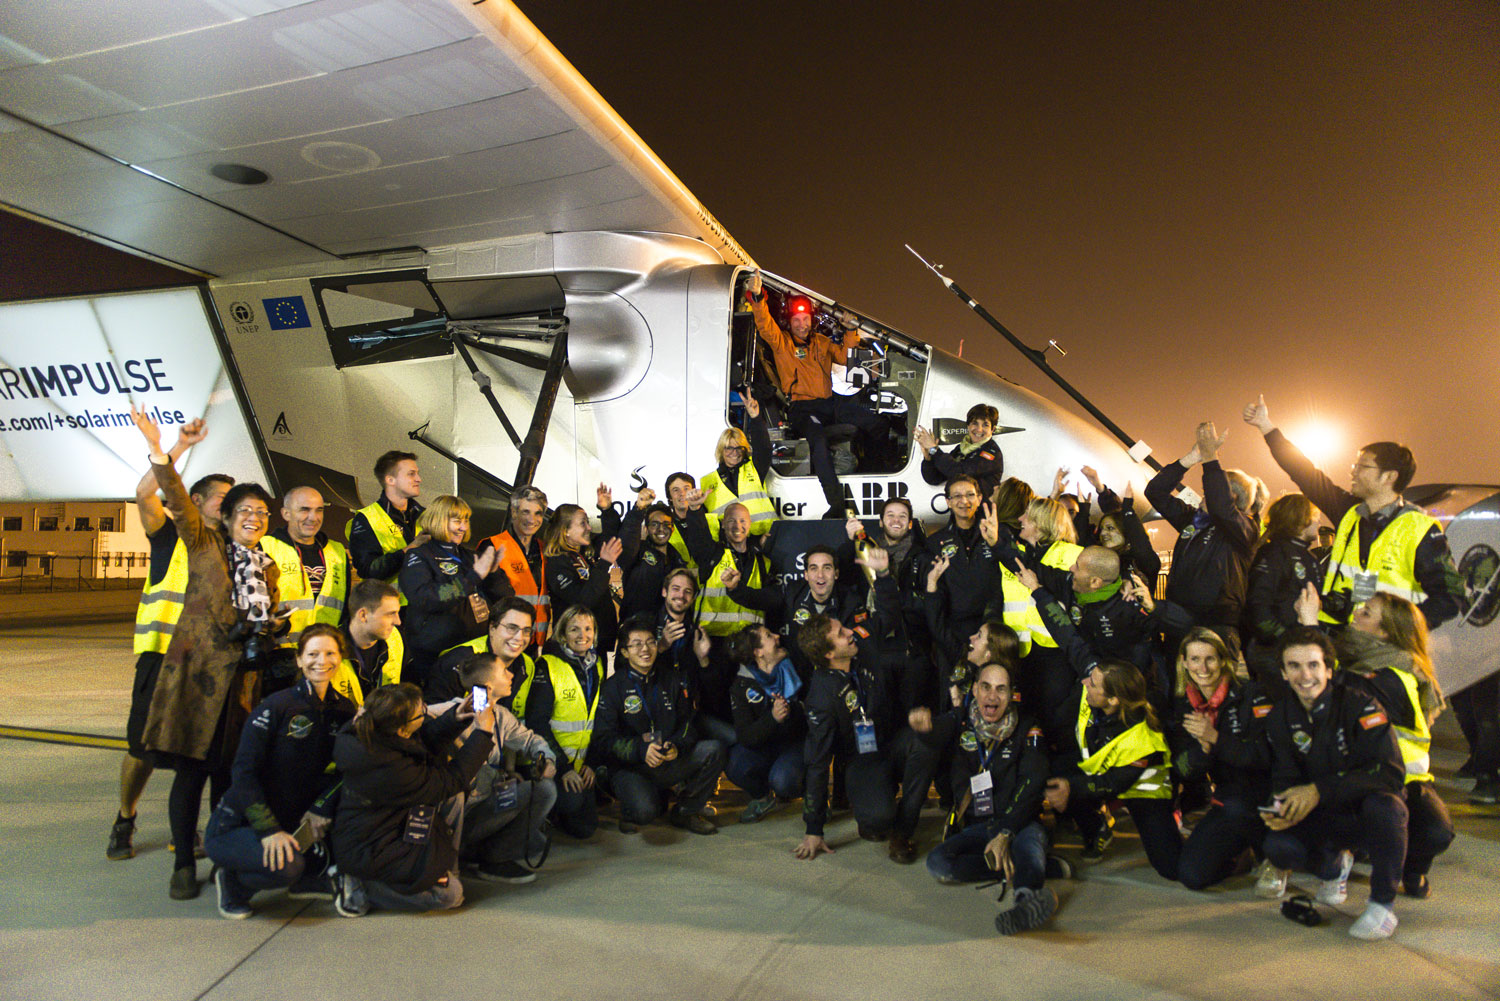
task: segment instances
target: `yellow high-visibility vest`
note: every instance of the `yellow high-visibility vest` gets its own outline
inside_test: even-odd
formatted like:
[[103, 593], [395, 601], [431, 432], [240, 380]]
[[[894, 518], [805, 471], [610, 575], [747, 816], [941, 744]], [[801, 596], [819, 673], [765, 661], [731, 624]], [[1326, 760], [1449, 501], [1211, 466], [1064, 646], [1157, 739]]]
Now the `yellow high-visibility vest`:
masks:
[[[384, 553], [391, 553], [403, 550], [407, 543], [401, 530], [378, 501], [355, 512], [355, 515], [365, 515]], [[406, 596], [399, 591], [399, 572], [385, 579], [388, 583], [397, 588], [400, 605], [405, 606], [408, 602]], [[351, 537], [353, 518], [345, 525], [346, 541]]]
[[136, 656], [150, 652], [165, 654], [182, 612], [189, 573], [187, 549], [179, 537], [174, 547], [167, 570], [162, 579], [153, 583], [149, 579], [144, 583], [135, 621], [133, 651]]
[[[1369, 569], [1377, 574], [1376, 591], [1395, 594], [1419, 606], [1427, 597], [1415, 575], [1416, 547], [1438, 521], [1417, 508], [1408, 508], [1397, 515], [1371, 543], [1367, 568], [1362, 562], [1355, 530], [1360, 520], [1357, 506], [1344, 513], [1337, 530], [1322, 590], [1324, 594], [1352, 592], [1354, 576]], [[1320, 622], [1335, 623], [1341, 621], [1321, 611]]]
[[[1163, 734], [1150, 728], [1143, 720], [1106, 743], [1098, 752], [1082, 760], [1080, 767], [1086, 774], [1100, 774], [1109, 769], [1137, 761], [1159, 752], [1163, 755], [1162, 765], [1145, 768], [1134, 784], [1122, 794], [1121, 798], [1168, 799], [1173, 794], [1170, 776], [1170, 754]], [[1077, 731], [1077, 739], [1081, 751], [1086, 751], [1086, 730], [1092, 711], [1087, 701], [1086, 692], [1081, 692]]]
[[739, 466], [739, 484], [742, 492], [737, 495], [724, 483], [717, 470], [705, 474], [700, 481], [700, 488], [708, 495], [705, 502], [711, 529], [721, 522], [727, 507], [734, 503], [742, 503], [747, 509], [751, 518], [750, 535], [765, 535], [776, 521], [774, 505], [753, 463], [747, 460]]
[[[744, 607], [731, 599], [723, 582], [723, 572], [734, 565], [734, 551], [726, 546], [723, 555], [705, 583], [697, 602], [699, 624], [709, 636], [728, 636], [737, 633], [751, 625], [763, 622], [765, 617], [762, 612]], [[748, 580], [744, 581], [745, 586], [761, 588], [761, 558], [757, 555], [752, 561], [752, 567]]]
[[[1021, 655], [1026, 657], [1034, 643], [1041, 646], [1056, 648], [1058, 643], [1050, 634], [1031, 593], [1008, 567], [1001, 563], [1003, 612], [1004, 622], [1015, 631], [1021, 643]], [[1053, 542], [1042, 558], [1043, 565], [1062, 570], [1071, 569], [1084, 547], [1061, 540]]]
[[267, 534], [260, 540], [260, 547], [277, 563], [280, 573], [278, 584], [281, 607], [291, 609], [290, 628], [280, 645], [294, 648], [301, 633], [310, 623], [321, 622], [337, 627], [342, 619], [348, 592], [348, 553], [342, 544], [329, 540], [321, 549], [325, 567], [324, 579], [317, 595], [311, 594], [308, 578], [297, 547]]
[[[329, 681], [331, 687], [358, 705], [362, 705], [365, 695], [357, 672], [351, 660], [345, 658]], [[404, 659], [404, 642], [398, 629], [394, 629], [387, 639], [387, 659], [381, 670], [380, 685], [400, 683], [401, 678], [401, 670]]]
[[602, 658], [595, 665], [596, 676], [592, 701], [586, 700], [584, 690], [571, 665], [561, 657], [549, 654], [543, 656], [542, 661], [548, 671], [554, 693], [554, 708], [549, 724], [555, 738], [575, 770], [584, 763], [594, 726], [595, 716], [603, 685]]

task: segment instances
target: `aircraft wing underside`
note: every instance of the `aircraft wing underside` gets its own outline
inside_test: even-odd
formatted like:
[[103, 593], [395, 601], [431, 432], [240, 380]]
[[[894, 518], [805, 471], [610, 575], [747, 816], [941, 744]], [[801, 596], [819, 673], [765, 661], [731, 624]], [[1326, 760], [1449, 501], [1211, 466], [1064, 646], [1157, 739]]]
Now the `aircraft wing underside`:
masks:
[[[212, 275], [238, 274], [387, 249], [436, 246], [540, 232], [591, 230], [659, 231], [702, 239], [733, 264], [749, 259], [706, 210], [514, 6], [501, 0], [476, 5], [460, 0], [143, 0], [105, 7], [73, 0], [0, 6], [0, 202], [135, 252]], [[265, 183], [245, 184], [255, 170], [269, 177]]]

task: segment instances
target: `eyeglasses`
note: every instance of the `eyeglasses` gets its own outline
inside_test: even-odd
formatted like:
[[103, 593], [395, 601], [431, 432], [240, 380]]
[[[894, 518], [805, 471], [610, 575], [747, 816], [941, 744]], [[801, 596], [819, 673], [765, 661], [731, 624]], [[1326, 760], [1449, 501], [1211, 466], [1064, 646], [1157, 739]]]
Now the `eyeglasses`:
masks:
[[732, 452], [741, 453], [745, 451], [744, 446], [734, 445], [726, 445], [722, 450], [726, 453]]
[[533, 630], [533, 626], [519, 626], [509, 623], [500, 623], [498, 628], [502, 635], [513, 637], [522, 634], [530, 634]]
[[258, 520], [268, 520], [270, 515], [268, 510], [263, 508], [255, 508], [242, 506], [234, 509], [232, 513], [243, 518], [252, 518]]
[[951, 501], [956, 500], [978, 500], [979, 496], [977, 493], [971, 492], [964, 492], [950, 495], [948, 499]]
[[625, 644], [625, 648], [629, 650], [644, 651], [654, 649], [657, 645], [654, 641], [646, 640], [636, 640]]

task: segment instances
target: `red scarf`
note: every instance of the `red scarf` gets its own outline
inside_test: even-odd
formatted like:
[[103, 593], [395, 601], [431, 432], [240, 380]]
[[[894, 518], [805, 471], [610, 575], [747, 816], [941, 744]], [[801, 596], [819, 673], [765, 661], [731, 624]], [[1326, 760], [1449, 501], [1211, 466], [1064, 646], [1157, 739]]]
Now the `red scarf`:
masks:
[[1227, 697], [1229, 686], [1229, 678], [1224, 678], [1219, 684], [1212, 696], [1205, 699], [1197, 685], [1190, 681], [1186, 687], [1186, 691], [1190, 705], [1194, 711], [1207, 715], [1209, 723], [1216, 726], [1218, 712]]

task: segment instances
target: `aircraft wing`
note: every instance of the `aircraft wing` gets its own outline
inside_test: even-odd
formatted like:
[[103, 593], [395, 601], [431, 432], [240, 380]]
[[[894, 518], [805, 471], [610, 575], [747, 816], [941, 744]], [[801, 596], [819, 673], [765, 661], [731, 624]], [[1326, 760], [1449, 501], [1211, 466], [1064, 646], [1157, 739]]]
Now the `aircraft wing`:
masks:
[[702, 239], [731, 263], [749, 258], [702, 205], [514, 5], [505, 0], [142, 0], [103, 6], [78, 0], [0, 4], [0, 203], [127, 250], [206, 275], [238, 274], [397, 248], [429, 247], [541, 232], [589, 230], [658, 231]]

